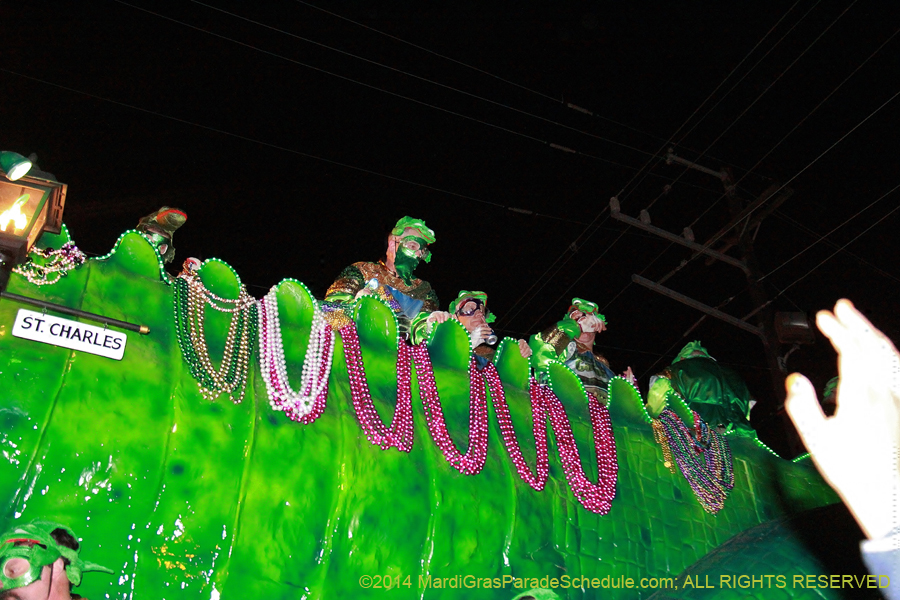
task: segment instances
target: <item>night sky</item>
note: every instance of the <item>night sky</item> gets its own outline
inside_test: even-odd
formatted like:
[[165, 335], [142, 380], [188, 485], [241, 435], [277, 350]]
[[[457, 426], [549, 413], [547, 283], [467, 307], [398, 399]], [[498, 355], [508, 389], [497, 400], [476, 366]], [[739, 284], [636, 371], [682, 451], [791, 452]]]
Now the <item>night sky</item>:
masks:
[[[382, 256], [387, 230], [404, 214], [424, 218], [437, 234], [432, 261], [415, 272], [434, 285], [445, 306], [460, 289], [485, 289], [502, 334], [523, 337], [559, 320], [573, 295], [597, 301], [610, 323], [598, 344], [618, 372], [631, 364], [643, 385], [689, 341], [699, 339], [719, 361], [739, 370], [760, 402], [753, 420], [777, 438], [777, 408], [784, 395], [773, 391], [761, 342], [753, 335], [710, 317], [684, 337], [702, 313], [630, 282], [633, 273], [658, 281], [691, 256], [691, 251], [610, 219], [608, 204], [614, 194], [629, 217], [647, 208], [654, 225], [678, 234], [688, 225], [703, 243], [730, 219], [721, 180], [664, 161], [667, 149], [716, 171], [730, 167], [743, 206], [777, 183], [794, 191], [789, 199], [761, 222], [753, 248], [774, 310], [815, 312], [846, 296], [893, 339], [900, 340], [898, 238], [900, 200], [898, 162], [900, 14], [877, 2], [821, 3], [803, 0], [764, 11], [759, 3], [550, 3], [509, 7], [360, 2], [317, 4], [288, 0], [265, 2], [36, 1], [1, 4], [0, 149], [38, 155], [40, 167], [69, 186], [64, 220], [81, 250], [102, 255], [141, 217], [164, 205], [184, 209], [190, 220], [175, 234], [176, 273], [185, 257], [221, 258], [233, 266], [256, 298], [284, 277], [298, 278], [320, 296], [345, 265]], [[690, 260], [665, 285], [740, 318], [754, 309], [744, 274], [732, 266]], [[787, 368], [807, 373], [819, 389], [836, 371], [834, 352], [821, 334], [789, 356]]]

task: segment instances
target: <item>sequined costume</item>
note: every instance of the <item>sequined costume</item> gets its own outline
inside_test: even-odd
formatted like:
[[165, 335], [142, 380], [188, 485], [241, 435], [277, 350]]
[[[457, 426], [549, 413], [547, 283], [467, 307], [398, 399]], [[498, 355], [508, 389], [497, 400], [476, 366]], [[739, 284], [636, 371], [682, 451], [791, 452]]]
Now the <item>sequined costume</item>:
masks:
[[360, 290], [373, 278], [378, 280], [379, 288], [389, 286], [412, 298], [423, 302], [422, 311], [429, 313], [438, 309], [438, 297], [429, 283], [420, 279], [413, 279], [410, 285], [406, 285], [400, 277], [388, 270], [383, 261], [375, 262], [357, 262], [343, 270], [338, 278], [327, 290], [325, 299], [330, 301], [345, 302], [352, 301]]
[[352, 302], [358, 293], [372, 278], [378, 281], [377, 295], [389, 304], [397, 316], [401, 335], [406, 337], [424, 328], [427, 315], [439, 308], [438, 297], [429, 283], [420, 279], [413, 279], [410, 285], [406, 285], [400, 277], [388, 269], [382, 260], [376, 263], [370, 262], [358, 262], [344, 269], [338, 278], [327, 290], [325, 300], [331, 303], [345, 303]]
[[608, 383], [614, 374], [609, 367], [606, 359], [589, 348], [580, 346], [574, 338], [581, 334], [578, 324], [570, 317], [566, 317], [555, 325], [532, 337], [530, 344], [533, 352], [532, 363], [539, 379], [545, 378], [550, 360], [559, 360], [572, 369], [580, 378], [588, 391], [596, 395], [604, 403], [608, 395]]

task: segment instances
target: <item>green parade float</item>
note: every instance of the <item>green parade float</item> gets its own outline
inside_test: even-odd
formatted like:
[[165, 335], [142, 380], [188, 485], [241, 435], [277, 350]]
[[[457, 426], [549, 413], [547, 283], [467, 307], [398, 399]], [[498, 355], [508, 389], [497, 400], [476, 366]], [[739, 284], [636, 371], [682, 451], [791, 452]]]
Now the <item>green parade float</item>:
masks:
[[29, 307], [7, 299], [0, 301], [0, 451], [0, 531], [38, 518], [68, 524], [81, 536], [84, 556], [115, 571], [115, 575], [91, 574], [76, 591], [90, 599], [343, 598], [735, 598], [751, 593], [758, 598], [842, 598], [843, 590], [817, 586], [815, 576], [834, 572], [805, 547], [797, 523], [821, 529], [837, 499], [809, 461], [779, 459], [743, 424], [722, 434], [705, 426], [672, 386], [656, 388], [649, 406], [631, 384], [620, 377], [610, 381], [608, 409], [587, 396], [578, 378], [559, 362], [550, 361], [548, 385], [538, 385], [513, 340], [503, 340], [491, 367], [473, 369], [468, 335], [456, 320], [437, 325], [425, 345], [412, 346], [398, 338], [395, 315], [381, 299], [367, 295], [337, 319], [297, 280], [283, 280], [260, 302], [248, 295], [235, 271], [218, 259], [195, 264], [176, 279], [166, 274], [160, 250], [135, 230], [122, 235], [109, 255], [84, 261], [63, 229], [61, 235], [44, 235], [30, 262], [11, 277], [9, 292], [149, 326], [149, 334], [130, 333], [120, 360], [12, 336], [18, 311]]

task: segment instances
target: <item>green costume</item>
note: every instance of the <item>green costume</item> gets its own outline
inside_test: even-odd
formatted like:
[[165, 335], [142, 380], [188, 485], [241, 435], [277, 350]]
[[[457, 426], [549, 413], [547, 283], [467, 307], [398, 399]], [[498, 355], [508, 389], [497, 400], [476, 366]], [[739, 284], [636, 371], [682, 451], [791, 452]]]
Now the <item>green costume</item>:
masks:
[[695, 410], [711, 427], [722, 426], [727, 430], [753, 431], [749, 421], [751, 395], [744, 381], [732, 370], [718, 364], [701, 345], [698, 340], [685, 346], [673, 363], [663, 373], [671, 382], [672, 386], [683, 398], [691, 409]]

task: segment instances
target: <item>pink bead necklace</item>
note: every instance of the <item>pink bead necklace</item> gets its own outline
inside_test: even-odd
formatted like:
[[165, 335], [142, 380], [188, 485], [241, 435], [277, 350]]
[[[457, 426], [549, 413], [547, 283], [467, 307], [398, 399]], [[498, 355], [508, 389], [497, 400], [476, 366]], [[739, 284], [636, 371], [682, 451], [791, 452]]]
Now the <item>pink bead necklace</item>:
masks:
[[469, 428], [469, 447], [465, 455], [461, 454], [447, 431], [429, 354], [424, 343], [411, 347], [427, 422], [429, 430], [435, 443], [441, 450], [446, 460], [461, 473], [469, 475], [480, 473], [486, 461], [488, 440], [487, 405], [484, 380], [477, 371], [474, 358], [469, 362], [470, 393]]
[[408, 453], [412, 448], [413, 436], [411, 389], [411, 366], [415, 366], [428, 429], [435, 443], [451, 466], [467, 476], [480, 473], [486, 462], [488, 443], [487, 385], [490, 389], [492, 401], [505, 447], [520, 477], [535, 490], [543, 490], [549, 475], [548, 444], [546, 421], [549, 417], [565, 475], [574, 495], [587, 510], [600, 514], [608, 514], [615, 494], [618, 469], [615, 440], [608, 411], [595, 396], [588, 394], [588, 403], [597, 460], [598, 482], [593, 484], [585, 474], [570, 423], [562, 403], [550, 388], [531, 379], [530, 384], [533, 436], [535, 440], [536, 465], [533, 472], [521, 452], [500, 378], [496, 368], [490, 363], [479, 373], [473, 359], [469, 366], [470, 394], [469, 425], [469, 446], [465, 454], [459, 451], [448, 432], [427, 347], [423, 344], [413, 346], [403, 341], [399, 342], [397, 368], [398, 390], [396, 407], [390, 428], [386, 427], [375, 409], [368, 386], [356, 328], [352, 322], [341, 330], [354, 408], [361, 427], [368, 440], [383, 450], [392, 447]]
[[390, 429], [386, 428], [375, 408], [368, 386], [358, 335], [355, 325], [352, 321], [340, 330], [343, 343], [353, 405], [362, 430], [370, 442], [384, 450], [393, 446], [406, 453], [412, 449], [413, 439], [413, 427], [411, 397], [411, 350], [409, 345], [403, 342], [399, 344], [397, 367], [398, 389], [396, 406]]

